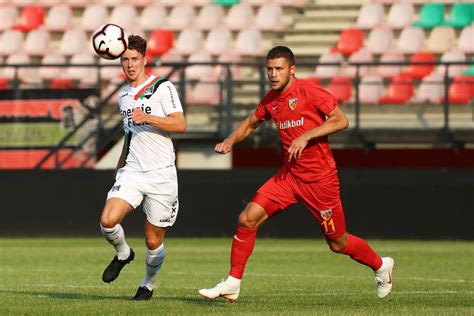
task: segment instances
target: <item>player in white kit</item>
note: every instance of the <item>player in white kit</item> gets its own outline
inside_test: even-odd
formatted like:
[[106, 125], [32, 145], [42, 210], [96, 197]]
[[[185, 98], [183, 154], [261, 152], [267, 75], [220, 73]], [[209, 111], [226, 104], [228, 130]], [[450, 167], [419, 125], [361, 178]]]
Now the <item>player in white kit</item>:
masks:
[[121, 57], [122, 68], [129, 81], [119, 93], [119, 105], [124, 124], [125, 140], [115, 174], [115, 182], [107, 196], [107, 200], [100, 221], [101, 230], [105, 238], [115, 249], [116, 255], [104, 271], [102, 278], [104, 282], [110, 283], [118, 277], [123, 267], [134, 259], [135, 254], [126, 242], [123, 228], [120, 224], [124, 217], [131, 212], [143, 202], [143, 209], [146, 215], [145, 227], [146, 247], [146, 271], [145, 276], [134, 297], [135, 300], [147, 300], [151, 298], [156, 284], [158, 273], [164, 260], [165, 252], [163, 241], [166, 227], [171, 227], [175, 222], [179, 208], [177, 179], [174, 148], [169, 133], [184, 133], [186, 126], [182, 107], [175, 86], [165, 79], [145, 74], [147, 40], [135, 35], [130, 35], [128, 48]]

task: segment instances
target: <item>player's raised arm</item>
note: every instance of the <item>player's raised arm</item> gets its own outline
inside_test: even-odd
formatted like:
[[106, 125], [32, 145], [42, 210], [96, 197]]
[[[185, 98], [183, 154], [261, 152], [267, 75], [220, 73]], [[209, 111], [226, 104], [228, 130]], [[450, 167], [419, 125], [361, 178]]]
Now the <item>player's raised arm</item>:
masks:
[[215, 152], [222, 154], [226, 154], [230, 152], [234, 144], [241, 141], [247, 137], [260, 125], [262, 121], [255, 116], [255, 112], [252, 112], [247, 118], [243, 120], [237, 128], [226, 138], [220, 143], [215, 146]]

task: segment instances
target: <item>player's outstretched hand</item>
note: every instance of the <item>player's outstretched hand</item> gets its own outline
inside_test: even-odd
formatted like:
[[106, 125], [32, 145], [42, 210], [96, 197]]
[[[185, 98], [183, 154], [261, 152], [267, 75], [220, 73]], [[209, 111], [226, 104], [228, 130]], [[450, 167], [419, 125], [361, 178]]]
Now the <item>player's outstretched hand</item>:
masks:
[[222, 154], [226, 154], [230, 152], [232, 147], [232, 144], [226, 141], [222, 141], [224, 142], [218, 143], [215, 147], [215, 152], [218, 153]]
[[289, 153], [288, 159], [289, 163], [292, 159], [298, 160], [301, 156], [302, 152], [306, 146], [308, 142], [305, 135], [304, 134], [300, 136], [293, 140], [289, 148], [288, 149], [288, 155]]
[[135, 124], [143, 124], [147, 123], [148, 114], [144, 113], [140, 108], [134, 108], [132, 112], [132, 119]]

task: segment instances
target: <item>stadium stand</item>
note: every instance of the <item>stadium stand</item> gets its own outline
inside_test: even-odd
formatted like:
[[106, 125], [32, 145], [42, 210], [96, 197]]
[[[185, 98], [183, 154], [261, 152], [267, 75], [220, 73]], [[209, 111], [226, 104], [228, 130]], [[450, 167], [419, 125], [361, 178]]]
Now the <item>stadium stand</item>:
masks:
[[[278, 44], [289, 45], [297, 56], [299, 77], [311, 77], [330, 89], [343, 104], [355, 104], [355, 89], [360, 79], [358, 98], [362, 106], [382, 104], [419, 104], [448, 102], [470, 104], [473, 98], [466, 91], [473, 85], [464, 78], [474, 75], [474, 66], [449, 65], [449, 97], [444, 99], [444, 75], [446, 67], [442, 65], [394, 65], [360, 66], [357, 74], [355, 62], [465, 62], [473, 60], [474, 48], [474, 16], [471, 3], [458, 1], [382, 0], [373, 1], [359, 0], [243, 0], [239, 1], [183, 0], [110, 0], [106, 1], [74, 0], [61, 1], [51, 0], [14, 0], [7, 5], [0, 6], [0, 60], [7, 64], [0, 72], [0, 89], [14, 86], [15, 75], [22, 87], [48, 87], [57, 89], [75, 87], [95, 87], [100, 76], [105, 90], [111, 92], [123, 79], [120, 67], [107, 67], [115, 63], [100, 59], [93, 53], [89, 40], [91, 32], [106, 22], [114, 22], [125, 27], [129, 33], [142, 34], [148, 38], [148, 56], [152, 62], [149, 71], [161, 76], [167, 76], [173, 68], [160, 64], [170, 62], [255, 62], [261, 60], [268, 48]], [[219, 105], [226, 92], [222, 81], [227, 79], [225, 67], [196, 65], [185, 68], [186, 99], [193, 108], [194, 119], [205, 121], [203, 129], [219, 126], [218, 111], [208, 112], [204, 104]], [[260, 80], [260, 72], [254, 67], [232, 65], [230, 69], [234, 82], [232, 91], [234, 99], [232, 112], [237, 122], [258, 100], [265, 83]], [[85, 62], [103, 66], [97, 74], [98, 68], [57, 67], [21, 68], [17, 71], [7, 65], [38, 62], [72, 64]], [[180, 81], [180, 69], [171, 75], [171, 80]], [[353, 119], [353, 108], [346, 106], [349, 119]], [[314, 66], [316, 62], [337, 64]], [[30, 17], [28, 24], [23, 22], [26, 15]], [[313, 65], [300, 67], [305, 62]]]

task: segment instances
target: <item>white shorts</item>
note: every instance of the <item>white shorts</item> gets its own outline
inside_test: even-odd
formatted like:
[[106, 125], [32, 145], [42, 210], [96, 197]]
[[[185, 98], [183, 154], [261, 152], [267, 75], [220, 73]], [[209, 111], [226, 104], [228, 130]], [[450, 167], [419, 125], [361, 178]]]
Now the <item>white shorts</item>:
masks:
[[155, 226], [162, 227], [169, 227], [173, 225], [177, 217], [179, 205], [178, 198], [178, 193], [177, 174], [175, 166], [172, 166], [143, 172], [129, 170], [125, 168], [118, 169], [115, 183], [107, 195], [107, 199], [114, 198], [120, 198], [128, 202], [134, 209], [140, 205], [143, 200], [143, 210], [148, 221]]

